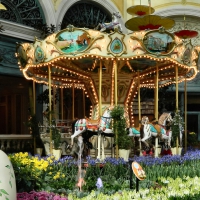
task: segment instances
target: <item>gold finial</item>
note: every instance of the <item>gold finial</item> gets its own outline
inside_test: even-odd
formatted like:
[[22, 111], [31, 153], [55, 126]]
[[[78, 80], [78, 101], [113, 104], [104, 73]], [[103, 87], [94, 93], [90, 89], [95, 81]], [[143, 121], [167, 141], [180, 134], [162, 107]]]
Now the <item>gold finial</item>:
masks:
[[7, 10], [7, 9], [1, 2], [0, 0], [0, 10]]

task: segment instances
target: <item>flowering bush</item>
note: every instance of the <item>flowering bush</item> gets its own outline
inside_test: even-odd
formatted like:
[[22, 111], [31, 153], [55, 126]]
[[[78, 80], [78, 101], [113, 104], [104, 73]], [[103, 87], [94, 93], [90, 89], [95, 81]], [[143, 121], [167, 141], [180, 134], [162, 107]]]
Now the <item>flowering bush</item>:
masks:
[[19, 193], [17, 195], [17, 200], [68, 200], [67, 197], [62, 196], [58, 195], [55, 194], [51, 192], [51, 193], [44, 191], [39, 192], [33, 191], [29, 193], [25, 192]]
[[69, 189], [73, 189], [74, 185], [75, 185], [77, 172], [78, 170], [76, 162], [71, 157], [67, 156], [64, 158], [57, 161], [54, 156], [49, 156], [41, 158], [40, 156], [32, 156], [27, 153], [18, 153], [9, 155], [9, 157], [12, 163], [15, 174], [16, 179], [17, 191], [20, 192], [28, 192], [33, 190], [48, 191], [56, 192], [59, 189], [66, 187]]
[[33, 157], [26, 152], [27, 153], [23, 153], [22, 152], [18, 153], [9, 155], [9, 159], [11, 160], [15, 174], [16, 180], [17, 190], [20, 191], [30, 191], [37, 188], [41, 183], [42, 181], [40, 177], [41, 177], [42, 173], [46, 171], [49, 165], [49, 161], [38, 157], [37, 156]]

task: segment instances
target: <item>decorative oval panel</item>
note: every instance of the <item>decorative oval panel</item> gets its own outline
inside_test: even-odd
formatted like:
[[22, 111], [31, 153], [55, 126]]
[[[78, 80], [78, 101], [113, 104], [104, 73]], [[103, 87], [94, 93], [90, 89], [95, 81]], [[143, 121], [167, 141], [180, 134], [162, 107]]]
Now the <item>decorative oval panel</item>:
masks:
[[45, 57], [45, 55], [43, 49], [39, 46], [37, 46], [35, 50], [35, 58], [37, 62], [43, 62]]
[[116, 54], [120, 54], [123, 50], [123, 44], [120, 39], [116, 37], [111, 43], [110, 45], [110, 49], [112, 53]]
[[151, 31], [144, 35], [143, 43], [147, 51], [152, 54], [159, 54], [164, 55], [168, 54], [172, 52], [175, 46], [174, 40], [174, 36], [171, 34], [167, 32], [153, 31]]
[[61, 50], [64, 54], [65, 53], [69, 54], [67, 53], [81, 52], [85, 51], [88, 47], [90, 43], [90, 38], [87, 32], [82, 30], [75, 30], [71, 32], [69, 32], [65, 31], [60, 33], [56, 36], [57, 38], [56, 44], [57, 48]]

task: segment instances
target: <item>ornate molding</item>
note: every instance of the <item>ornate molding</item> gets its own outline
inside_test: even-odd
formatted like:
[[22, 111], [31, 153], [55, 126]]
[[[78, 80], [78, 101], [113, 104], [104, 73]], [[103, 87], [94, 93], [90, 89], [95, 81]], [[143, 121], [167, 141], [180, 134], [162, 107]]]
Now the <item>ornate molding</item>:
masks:
[[48, 1], [46, 0], [40, 0], [40, 4], [43, 10], [45, 16], [46, 24], [48, 25], [52, 24], [56, 26], [56, 18], [57, 18], [55, 14], [55, 11], [53, 2], [49, 0]]
[[165, 7], [161, 9], [157, 9], [159, 10], [155, 12], [155, 15], [159, 15], [167, 17], [176, 16], [185, 16], [183, 15], [190, 16], [199, 17], [200, 19], [200, 14], [199, 9], [198, 7], [194, 7], [194, 6], [187, 5], [187, 7], [182, 5], [175, 5], [171, 6]]
[[12, 37], [23, 39], [23, 40], [34, 41], [34, 37], [37, 36], [35, 37], [40, 37], [40, 32], [36, 30], [33, 28], [26, 26], [8, 21], [0, 20], [0, 21], [3, 26], [5, 31], [0, 34]]

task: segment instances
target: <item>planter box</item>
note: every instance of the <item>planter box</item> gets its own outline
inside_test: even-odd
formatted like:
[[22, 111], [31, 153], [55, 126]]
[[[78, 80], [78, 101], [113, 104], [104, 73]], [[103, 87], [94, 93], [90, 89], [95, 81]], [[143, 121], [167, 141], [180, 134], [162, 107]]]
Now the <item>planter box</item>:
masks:
[[120, 149], [119, 150], [119, 157], [124, 158], [125, 161], [128, 161], [130, 152], [130, 150]]

